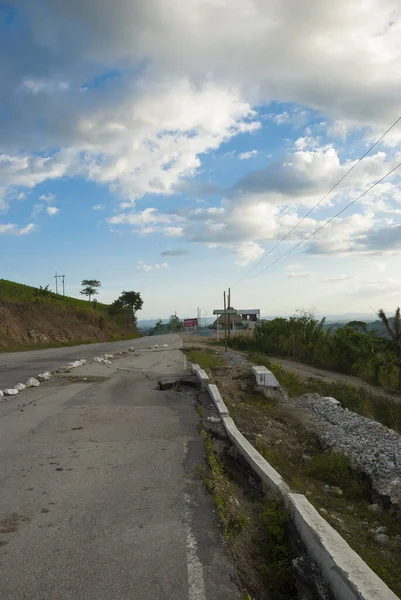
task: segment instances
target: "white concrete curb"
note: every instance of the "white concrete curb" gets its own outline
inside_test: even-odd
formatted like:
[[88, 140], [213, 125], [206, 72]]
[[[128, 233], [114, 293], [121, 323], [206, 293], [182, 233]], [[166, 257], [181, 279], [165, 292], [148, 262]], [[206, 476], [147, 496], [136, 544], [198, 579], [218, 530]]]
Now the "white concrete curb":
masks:
[[329, 585], [336, 599], [347, 600], [398, 600], [398, 598], [336, 531], [316, 510], [305, 496], [300, 494], [290, 493], [288, 506], [295, 526], [307, 549], [308, 553], [318, 565], [324, 578]]
[[223, 424], [230, 440], [236, 447], [240, 453], [247, 461], [253, 470], [258, 474], [262, 481], [263, 487], [277, 498], [287, 500], [290, 493], [290, 489], [281, 476], [261, 455], [239, 431], [231, 417], [227, 416], [222, 416]]
[[281, 476], [260, 454], [246, 439], [237, 428], [226, 407], [215, 384], [210, 384], [206, 387], [222, 419], [223, 424], [229, 438], [254, 471], [258, 474], [262, 481], [264, 488], [280, 499], [289, 510], [293, 521], [310, 557], [315, 561], [329, 586], [336, 600], [399, 600], [398, 598], [336, 531], [329, 524], [316, 510], [304, 495], [292, 493], [289, 487], [284, 481]]
[[207, 387], [209, 393], [217, 409], [217, 410], [221, 417], [225, 416], [227, 417], [229, 416], [229, 412], [224, 402], [223, 401], [217, 386], [213, 384], [209, 384]]

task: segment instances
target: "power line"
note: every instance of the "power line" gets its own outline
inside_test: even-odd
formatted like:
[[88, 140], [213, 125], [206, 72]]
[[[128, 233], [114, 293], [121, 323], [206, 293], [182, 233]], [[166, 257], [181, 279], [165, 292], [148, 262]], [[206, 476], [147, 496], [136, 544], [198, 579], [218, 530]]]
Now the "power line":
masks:
[[249, 278], [251, 280], [279, 262], [294, 250], [303, 244], [314, 235], [323, 229], [327, 225], [331, 222], [361, 198], [368, 193], [375, 187], [383, 181], [401, 166], [401, 163], [400, 163], [392, 169], [385, 175], [357, 197], [349, 203], [342, 209], [311, 233], [305, 238], [291, 248], [283, 255], [271, 263], [263, 269]]
[[260, 260], [251, 267], [248, 272], [241, 277], [236, 283], [238, 283], [247, 277], [255, 267], [256, 267], [262, 262], [284, 241], [288, 238], [295, 229], [299, 227], [302, 223], [342, 182], [356, 167], [382, 140], [401, 120], [401, 115], [374, 143], [340, 179], [331, 188], [291, 229], [270, 249], [268, 253], [263, 255]]

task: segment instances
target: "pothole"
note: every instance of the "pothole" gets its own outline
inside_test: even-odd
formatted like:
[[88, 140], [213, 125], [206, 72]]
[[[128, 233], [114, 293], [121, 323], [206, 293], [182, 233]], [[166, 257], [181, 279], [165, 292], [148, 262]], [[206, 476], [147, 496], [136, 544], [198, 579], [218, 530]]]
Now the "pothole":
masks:
[[156, 389], [162, 391], [170, 390], [181, 391], [186, 388], [199, 389], [199, 380], [195, 377], [186, 377], [178, 379], [174, 378], [168, 378], [159, 380]]

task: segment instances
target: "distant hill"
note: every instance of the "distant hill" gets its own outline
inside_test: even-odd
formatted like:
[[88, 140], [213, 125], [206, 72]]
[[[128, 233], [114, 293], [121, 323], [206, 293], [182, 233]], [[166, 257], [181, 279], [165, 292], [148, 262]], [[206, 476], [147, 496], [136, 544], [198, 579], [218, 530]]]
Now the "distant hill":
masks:
[[107, 304], [95, 303], [54, 293], [50, 291], [5, 280], [0, 278], [0, 350], [15, 347], [27, 348], [41, 346], [47, 346], [129, 338], [138, 337], [137, 328], [118, 317], [110, 317]]

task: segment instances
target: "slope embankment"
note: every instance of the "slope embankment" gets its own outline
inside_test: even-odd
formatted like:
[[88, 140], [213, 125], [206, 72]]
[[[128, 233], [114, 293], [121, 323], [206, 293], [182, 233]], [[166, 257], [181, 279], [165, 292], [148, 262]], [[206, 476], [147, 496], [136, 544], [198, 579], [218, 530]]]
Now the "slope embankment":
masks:
[[138, 334], [135, 326], [122, 316], [109, 316], [107, 305], [97, 303], [95, 307], [87, 301], [61, 296], [54, 294], [41, 295], [41, 291], [31, 287], [0, 280], [0, 350], [26, 349], [89, 342], [115, 340], [125, 338], [135, 338]]

